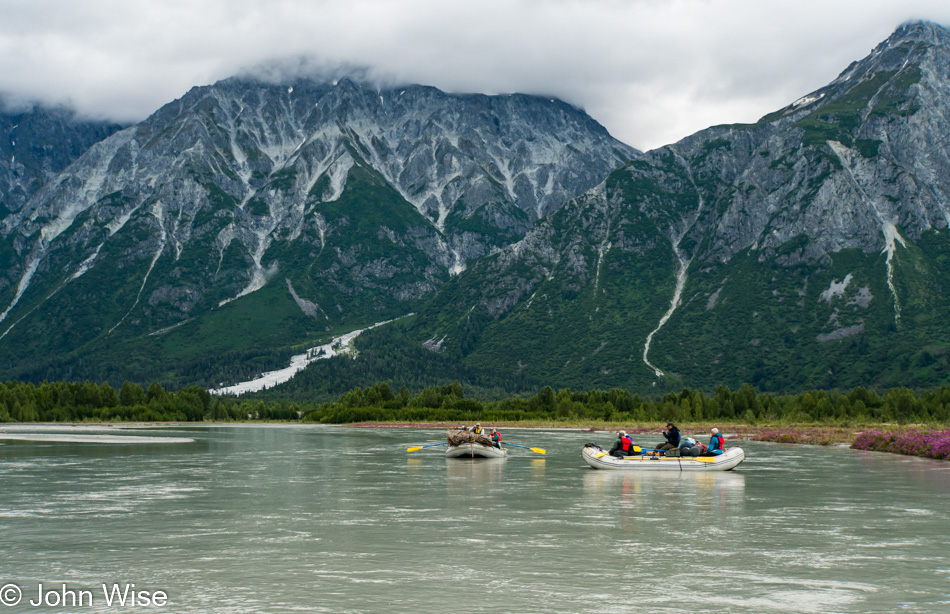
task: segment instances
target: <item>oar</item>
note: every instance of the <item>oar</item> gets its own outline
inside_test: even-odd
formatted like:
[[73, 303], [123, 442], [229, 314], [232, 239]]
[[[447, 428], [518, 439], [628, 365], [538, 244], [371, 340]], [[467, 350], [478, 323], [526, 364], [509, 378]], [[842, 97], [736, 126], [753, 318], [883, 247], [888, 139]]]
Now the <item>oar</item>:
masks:
[[546, 454], [546, 450], [539, 448], [522, 446], [522, 445], [515, 444], [504, 442], [504, 445], [512, 446], [527, 449], [533, 452], [540, 454]]
[[424, 448], [439, 446], [448, 444], [446, 443], [448, 442], [442, 442], [442, 443], [427, 445], [407, 448], [407, 452], [412, 452], [417, 451]]

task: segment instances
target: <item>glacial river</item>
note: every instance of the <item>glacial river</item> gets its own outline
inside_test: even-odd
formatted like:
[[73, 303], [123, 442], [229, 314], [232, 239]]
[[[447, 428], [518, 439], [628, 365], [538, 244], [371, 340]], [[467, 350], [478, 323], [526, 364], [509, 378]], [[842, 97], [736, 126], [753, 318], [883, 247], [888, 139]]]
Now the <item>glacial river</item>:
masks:
[[[17, 606], [0, 605], [0, 612], [155, 612], [194, 613], [375, 612], [580, 613], [640, 612], [950, 613], [950, 463], [849, 450], [744, 442], [748, 460], [729, 473], [649, 475], [596, 471], [583, 464], [579, 451], [586, 440], [611, 444], [612, 434], [506, 429], [505, 440], [548, 449], [545, 457], [515, 447], [503, 461], [446, 460], [439, 447], [408, 454], [406, 447], [441, 441], [445, 431], [304, 426], [216, 426], [122, 430], [119, 435], [173, 438], [169, 443], [0, 441], [0, 600], [22, 595]], [[132, 583], [138, 599], [167, 596], [160, 607], [109, 605], [101, 588], [127, 590]], [[61, 604], [79, 594], [80, 605]]]

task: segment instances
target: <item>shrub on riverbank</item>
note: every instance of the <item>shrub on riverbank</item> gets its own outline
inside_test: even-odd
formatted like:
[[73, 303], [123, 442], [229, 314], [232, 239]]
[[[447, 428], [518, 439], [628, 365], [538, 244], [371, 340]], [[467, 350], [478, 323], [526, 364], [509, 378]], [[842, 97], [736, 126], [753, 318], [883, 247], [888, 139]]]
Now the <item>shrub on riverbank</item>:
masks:
[[889, 431], [871, 430], [859, 434], [851, 445], [852, 449], [886, 452], [945, 460], [950, 460], [950, 430], [913, 430], [893, 432]]
[[781, 443], [805, 444], [814, 445], [832, 445], [846, 443], [851, 443], [858, 432], [853, 428], [829, 426], [815, 427], [769, 427], [751, 430], [740, 428], [736, 430], [736, 438]]

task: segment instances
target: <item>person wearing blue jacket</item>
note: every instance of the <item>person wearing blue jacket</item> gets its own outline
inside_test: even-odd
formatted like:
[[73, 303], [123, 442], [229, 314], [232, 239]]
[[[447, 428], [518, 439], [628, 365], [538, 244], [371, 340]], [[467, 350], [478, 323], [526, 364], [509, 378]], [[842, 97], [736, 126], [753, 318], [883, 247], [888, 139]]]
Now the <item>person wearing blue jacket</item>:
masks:
[[710, 432], [711, 433], [711, 437], [707, 452], [702, 456], [719, 455], [724, 454], [725, 444], [723, 436], [719, 432], [718, 428], [713, 427]]

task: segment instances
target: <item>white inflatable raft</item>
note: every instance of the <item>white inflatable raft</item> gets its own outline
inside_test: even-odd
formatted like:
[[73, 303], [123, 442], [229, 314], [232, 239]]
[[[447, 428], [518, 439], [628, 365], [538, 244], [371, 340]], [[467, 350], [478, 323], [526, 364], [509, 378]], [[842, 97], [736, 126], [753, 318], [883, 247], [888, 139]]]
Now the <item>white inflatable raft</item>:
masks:
[[583, 448], [582, 457], [590, 466], [596, 469], [612, 469], [646, 471], [689, 471], [693, 472], [726, 471], [733, 469], [745, 459], [744, 451], [739, 447], [730, 447], [721, 455], [701, 457], [634, 456], [619, 458], [612, 456], [595, 444], [589, 443]]
[[507, 450], [494, 447], [475, 442], [470, 442], [457, 445], [449, 445], [444, 455], [448, 458], [501, 458], [507, 456]]

